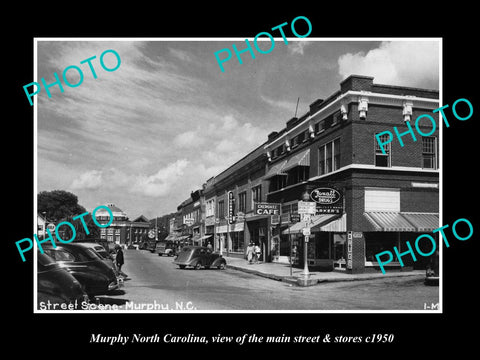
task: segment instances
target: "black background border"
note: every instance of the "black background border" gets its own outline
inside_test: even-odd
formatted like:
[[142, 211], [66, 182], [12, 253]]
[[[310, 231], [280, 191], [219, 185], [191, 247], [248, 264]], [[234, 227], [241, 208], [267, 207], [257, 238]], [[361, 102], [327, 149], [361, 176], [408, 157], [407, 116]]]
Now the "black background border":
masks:
[[[3, 247], [3, 259], [7, 259], [4, 271], [4, 318], [11, 316], [13, 321], [4, 324], [8, 333], [5, 343], [19, 352], [24, 345], [50, 353], [50, 345], [65, 346], [76, 354], [94, 354], [108, 349], [109, 353], [170, 350], [185, 353], [190, 352], [234, 350], [237, 354], [262, 348], [272, 354], [281, 354], [287, 346], [300, 356], [304, 350], [310, 355], [343, 351], [344, 348], [371, 355], [402, 354], [414, 356], [420, 352], [428, 354], [460, 344], [465, 351], [474, 344], [475, 335], [470, 324], [476, 309], [476, 298], [473, 294], [476, 277], [475, 265], [478, 246], [478, 216], [473, 207], [476, 202], [475, 141], [478, 118], [478, 94], [472, 90], [478, 76], [476, 49], [474, 8], [457, 2], [451, 9], [424, 7], [419, 4], [405, 6], [356, 4], [351, 6], [338, 4], [328, 7], [320, 3], [314, 7], [289, 5], [289, 9], [261, 12], [257, 6], [249, 6], [245, 3], [225, 4], [211, 10], [206, 5], [194, 10], [189, 4], [179, 11], [161, 4], [135, 4], [135, 9], [127, 9], [119, 3], [102, 10], [95, 4], [40, 10], [30, 7], [18, 12], [16, 20], [4, 29], [4, 36], [8, 37], [2, 62], [8, 85], [4, 87], [6, 116], [4, 120], [4, 176], [8, 193], [4, 206], [4, 225], [7, 229]], [[33, 81], [33, 37], [249, 37], [301, 15], [308, 17], [313, 26], [312, 37], [443, 37], [443, 104], [452, 104], [457, 98], [467, 98], [474, 106], [474, 116], [467, 121], [450, 120], [450, 128], [443, 130], [443, 224], [451, 224], [459, 218], [468, 218], [474, 225], [475, 231], [472, 238], [464, 242], [453, 240], [449, 249], [444, 249], [443, 314], [312, 314], [33, 314], [33, 300], [32, 257], [22, 264], [14, 242], [33, 235], [33, 109], [26, 100], [22, 86]], [[162, 334], [211, 336], [219, 334], [236, 337], [246, 333], [260, 336], [295, 335], [311, 336], [328, 333], [335, 335], [364, 336], [381, 333], [395, 333], [395, 341], [390, 344], [303, 344], [258, 344], [242, 345], [146, 344], [115, 346], [89, 343], [91, 333], [111, 335], [141, 333], [145, 335]]]

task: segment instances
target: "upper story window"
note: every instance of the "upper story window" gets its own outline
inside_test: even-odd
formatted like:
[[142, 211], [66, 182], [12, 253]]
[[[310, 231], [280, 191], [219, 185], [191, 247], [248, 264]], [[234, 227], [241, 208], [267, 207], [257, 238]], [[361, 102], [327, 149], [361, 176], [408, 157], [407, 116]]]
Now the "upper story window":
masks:
[[314, 127], [315, 133], [319, 133], [323, 131], [324, 129], [325, 131], [325, 121], [323, 120], [321, 121], [320, 121], [315, 124], [315, 129]]
[[340, 138], [337, 139], [319, 147], [319, 175], [327, 174], [340, 168], [340, 157], [341, 153], [340, 142]]
[[260, 185], [253, 187], [251, 191], [252, 191], [252, 204], [251, 208], [253, 209], [254, 208], [254, 204], [262, 201], [262, 189], [261, 185]]
[[213, 199], [206, 201], [206, 212], [205, 216], [207, 217], [216, 215], [215, 214], [215, 200]]
[[238, 194], [238, 200], [239, 198], [238, 207], [238, 211], [241, 212], [245, 213], [246, 211], [246, 193], [245, 191], [243, 192]]
[[391, 143], [384, 144], [390, 139], [386, 135], [382, 135], [380, 136], [380, 140], [384, 145], [383, 144], [384, 153], [382, 150], [382, 146], [380, 146], [378, 141], [377, 140], [376, 136], [374, 136], [375, 150], [375, 166], [386, 167], [391, 167]]
[[222, 219], [225, 218], [225, 205], [224, 200], [220, 200], [218, 203], [218, 217]]
[[437, 169], [437, 137], [422, 137], [422, 167], [429, 169]]
[[291, 148], [293, 148], [297, 146], [299, 142], [298, 141], [298, 137], [296, 136], [292, 138], [291, 137], [290, 144]]

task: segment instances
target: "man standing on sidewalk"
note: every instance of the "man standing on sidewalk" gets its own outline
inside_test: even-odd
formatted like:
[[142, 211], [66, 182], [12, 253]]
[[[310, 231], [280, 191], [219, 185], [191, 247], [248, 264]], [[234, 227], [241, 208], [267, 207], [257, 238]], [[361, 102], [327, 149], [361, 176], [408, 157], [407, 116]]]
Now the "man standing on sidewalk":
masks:
[[261, 250], [259, 246], [257, 245], [259, 244], [255, 244], [254, 249], [254, 257], [255, 261], [253, 262], [258, 263], [258, 261], [261, 255]]
[[254, 243], [250, 242], [247, 248], [246, 257], [247, 255], [248, 264], [252, 264], [252, 262], [254, 255], [254, 249], [253, 244]]
[[124, 262], [124, 256], [122, 248], [118, 245], [115, 246], [115, 247], [117, 251], [115, 259], [115, 262], [117, 267], [118, 275], [125, 277], [127, 277], [127, 275], [121, 271], [121, 267], [123, 266]]

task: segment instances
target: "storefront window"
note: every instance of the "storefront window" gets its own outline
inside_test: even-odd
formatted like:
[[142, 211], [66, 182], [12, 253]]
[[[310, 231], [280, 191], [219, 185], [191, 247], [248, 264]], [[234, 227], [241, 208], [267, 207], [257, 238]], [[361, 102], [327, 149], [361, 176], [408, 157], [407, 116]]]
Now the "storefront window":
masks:
[[244, 251], [244, 232], [242, 231], [231, 232], [230, 234], [232, 246], [232, 252], [236, 252], [243, 253]]
[[315, 258], [318, 259], [330, 259], [330, 234], [325, 232], [320, 232], [315, 234], [315, 239], [314, 237], [315, 243]]
[[344, 234], [335, 234], [337, 233], [333, 234], [333, 253], [332, 255], [334, 260], [338, 261], [339, 260], [346, 260], [347, 257], [346, 252], [346, 235]]
[[[365, 242], [365, 249], [366, 261], [377, 262], [375, 255], [383, 251], [391, 251], [395, 245], [398, 249], [400, 245], [398, 239], [398, 233], [394, 232], [364, 232]], [[398, 261], [395, 258], [394, 261]], [[406, 258], [405, 256], [402, 260]]]

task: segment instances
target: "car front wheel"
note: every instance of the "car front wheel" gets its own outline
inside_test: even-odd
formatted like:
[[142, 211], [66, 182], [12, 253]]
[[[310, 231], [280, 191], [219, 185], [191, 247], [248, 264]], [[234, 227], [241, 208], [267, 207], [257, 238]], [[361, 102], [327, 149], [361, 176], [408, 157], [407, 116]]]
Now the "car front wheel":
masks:
[[218, 269], [222, 270], [226, 269], [226, 263], [221, 263], [218, 267]]
[[200, 262], [198, 262], [195, 266], [195, 270], [200, 270], [202, 266]]

